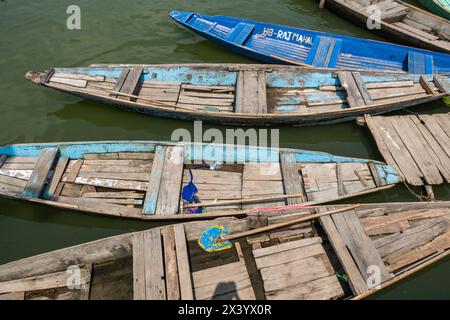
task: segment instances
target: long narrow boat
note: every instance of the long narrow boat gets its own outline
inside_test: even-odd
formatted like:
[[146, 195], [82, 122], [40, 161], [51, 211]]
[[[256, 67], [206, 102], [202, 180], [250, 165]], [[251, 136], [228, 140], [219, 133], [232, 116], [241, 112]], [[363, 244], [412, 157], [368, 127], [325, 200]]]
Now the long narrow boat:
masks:
[[337, 35], [314, 31], [224, 16], [209, 16], [191, 12], [171, 11], [170, 16], [178, 23], [209, 40], [235, 52], [250, 58], [273, 64], [279, 63], [297, 65], [305, 65], [323, 68], [376, 70], [393, 71], [405, 71], [416, 74], [445, 73], [450, 73], [450, 59], [448, 54], [440, 53], [382, 42]]
[[81, 68], [53, 68], [46, 72], [28, 72], [26, 77], [34, 83], [89, 99], [105, 103], [128, 110], [155, 116], [204, 121], [221, 124], [252, 126], [285, 125], [303, 125], [322, 124], [352, 120], [364, 114], [377, 114], [439, 99], [448, 94], [450, 87], [450, 77], [438, 75], [417, 75], [401, 73], [332, 71], [326, 70], [274, 65], [246, 65], [189, 64], [185, 65], [97, 65]]
[[22, 144], [0, 147], [0, 195], [59, 208], [126, 218], [153, 220], [200, 219], [231, 215], [245, 215], [260, 207], [274, 207], [287, 204], [318, 204], [365, 194], [390, 188], [402, 180], [395, 168], [377, 161], [335, 156], [326, 153], [288, 149], [265, 148], [246, 146], [149, 142], [101, 142]]
[[[121, 235], [71, 247], [0, 265], [0, 299], [34, 300], [41, 299], [142, 299], [157, 300], [256, 299], [261, 300], [288, 299], [292, 300], [309, 299], [361, 299], [400, 281], [442, 259], [450, 253], [450, 202], [418, 203], [405, 203], [365, 204], [353, 209], [347, 205], [280, 210], [242, 219], [224, 218], [215, 221], [192, 222]], [[219, 224], [235, 237], [233, 248], [213, 253], [203, 251], [197, 243], [199, 235], [213, 223]], [[303, 216], [304, 222], [280, 229], [273, 229], [276, 224], [297, 220]]]
[[448, 0], [418, 0], [419, 4], [420, 3], [434, 13], [446, 19], [450, 19], [450, 1]]
[[[350, 21], [356, 23], [380, 36], [390, 38], [395, 41], [426, 49], [450, 53], [450, 21], [435, 15], [403, 1], [395, 0], [384, 0], [382, 3], [374, 0], [326, 0], [326, 6], [340, 15], [346, 18]], [[372, 9], [374, 5], [379, 7], [381, 15], [380, 28], [367, 28], [373, 25], [367, 21], [375, 14]], [[426, 0], [422, 2], [432, 5], [434, 1]]]

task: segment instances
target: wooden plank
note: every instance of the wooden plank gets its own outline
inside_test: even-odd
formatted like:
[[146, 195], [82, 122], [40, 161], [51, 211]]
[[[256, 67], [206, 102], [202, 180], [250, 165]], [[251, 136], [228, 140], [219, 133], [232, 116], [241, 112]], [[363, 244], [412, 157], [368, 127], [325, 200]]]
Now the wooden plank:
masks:
[[236, 89], [236, 113], [249, 113], [256, 114], [263, 110], [267, 110], [267, 102], [264, 98], [266, 95], [266, 83], [261, 83], [265, 80], [265, 76], [260, 76], [260, 72], [256, 71], [246, 70], [239, 72]]
[[118, 153], [93, 153], [91, 154], [84, 154], [83, 156], [84, 160], [117, 160], [118, 158]]
[[175, 215], [179, 210], [179, 204], [181, 191], [181, 187], [184, 163], [184, 147], [180, 146], [175, 146], [173, 147], [167, 147], [165, 154], [165, 158], [162, 171], [155, 213], [161, 215]]
[[338, 232], [351, 253], [362, 276], [367, 281], [370, 277], [369, 272], [374, 266], [379, 269], [380, 283], [368, 283], [368, 287], [376, 286], [391, 278], [392, 276], [387, 270], [374, 244], [366, 234], [355, 212], [353, 211], [335, 214], [331, 216]]
[[342, 87], [346, 90], [347, 94], [347, 100], [350, 107], [359, 107], [364, 106], [366, 105], [364, 100], [360, 92], [353, 76], [351, 72], [341, 71], [343, 72], [337, 72], [338, 77], [340, 81]]
[[426, 182], [431, 185], [444, 183], [438, 168], [433, 160], [436, 158], [433, 151], [416, 126], [410, 119], [409, 117], [403, 116], [394, 116], [388, 118], [392, 125], [396, 130], [418, 167], [421, 171]]
[[144, 195], [141, 193], [123, 191], [125, 192], [87, 192], [82, 194], [82, 197], [87, 198], [106, 198], [127, 199], [143, 199]]
[[22, 191], [27, 185], [27, 181], [25, 180], [10, 176], [2, 175], [0, 175], [0, 183], [7, 185], [9, 185], [13, 187], [22, 188]]
[[[120, 172], [116, 173], [110, 172], [82, 172], [78, 174], [78, 177], [85, 178], [99, 178], [117, 180], [127, 180], [134, 181], [149, 182], [150, 172], [140, 173], [128, 172]], [[67, 177], [63, 177], [63, 181], [67, 181]]]
[[157, 203], [163, 170], [166, 152], [166, 147], [162, 146], [157, 146], [156, 148], [154, 161], [153, 162], [152, 169], [149, 181], [145, 199], [143, 207], [143, 214], [156, 214]]
[[7, 155], [0, 155], [0, 169], [2, 166], [6, 161], [8, 157]]
[[76, 184], [86, 185], [90, 185], [100, 187], [115, 189], [127, 190], [146, 191], [148, 188], [148, 182], [137, 181], [119, 180], [111, 179], [95, 178], [91, 178], [77, 177], [75, 181]]
[[149, 231], [144, 231], [144, 250], [145, 258], [144, 256], [145, 282], [145, 296], [146, 300], [166, 300], [166, 291], [164, 277], [165, 277], [164, 264], [163, 260], [164, 256], [161, 239], [161, 233], [159, 228], [148, 230]]
[[365, 85], [367, 90], [368, 89], [378, 89], [395, 88], [410, 87], [414, 86], [414, 81], [410, 80], [406, 80], [404, 81], [394, 81], [378, 82], [366, 83]]
[[12, 293], [0, 294], [0, 301], [11, 300], [24, 300], [25, 298], [25, 292], [14, 292], [16, 293]]
[[264, 71], [259, 71], [258, 73], [258, 77], [257, 98], [257, 104], [258, 109], [257, 113], [260, 114], [266, 114], [267, 112], [267, 85], [266, 72]]
[[314, 238], [301, 239], [301, 240], [286, 242], [288, 243], [279, 244], [255, 250], [253, 250], [253, 255], [255, 259], [265, 256], [271, 255], [277, 253], [294, 249], [304, 247], [310, 246], [314, 244], [318, 244], [322, 243], [322, 239], [319, 237], [312, 237]]
[[49, 185], [48, 190], [46, 194], [47, 197], [50, 197], [54, 195], [59, 183], [60, 183], [62, 176], [63, 175], [69, 160], [69, 158], [65, 157], [60, 157], [58, 160], [52, 179]]
[[42, 150], [38, 161], [28, 182], [22, 194], [22, 197], [27, 198], [39, 198], [43, 192], [44, 188], [49, 172], [53, 165], [59, 153], [58, 148], [48, 148]]
[[0, 175], [2, 175], [16, 178], [24, 180], [29, 180], [30, 177], [33, 171], [34, 170], [17, 170], [9, 169], [11, 170], [5, 169], [0, 169]]
[[[66, 271], [51, 273], [32, 277], [15, 280], [8, 281], [4, 282], [0, 282], [0, 294], [9, 293], [14, 293], [31, 291], [44, 290], [48, 289], [66, 287], [72, 275], [71, 273]], [[80, 268], [80, 282], [75, 284], [76, 286], [85, 284], [90, 278], [90, 272], [85, 268]]]
[[161, 232], [163, 239], [164, 254], [165, 268], [165, 278], [167, 294], [167, 300], [180, 300], [180, 291], [178, 273], [177, 260], [175, 248], [175, 237], [173, 227], [163, 227]]
[[450, 92], [450, 86], [448, 82], [446, 80], [439, 76], [434, 76], [433, 83], [434, 81], [435, 86], [439, 89], [440, 93], [444, 93], [449, 94]]
[[50, 82], [55, 83], [73, 86], [74, 87], [82, 88], [86, 88], [87, 84], [87, 82], [86, 80], [76, 79], [71, 79], [59, 77], [58, 78], [55, 74], [50, 80]]
[[341, 172], [342, 168], [342, 164], [338, 163], [336, 163], [336, 171], [337, 183], [338, 195], [340, 196], [344, 196], [345, 194], [345, 190], [342, 179], [342, 174]]
[[263, 256], [255, 259], [258, 269], [264, 268], [272, 266], [286, 263], [297, 260], [303, 259], [325, 253], [325, 252], [321, 244], [314, 244], [309, 246], [304, 247], [300, 247], [289, 250], [276, 253], [267, 256]]
[[352, 257], [338, 231], [331, 217], [329, 216], [324, 216], [319, 218], [321, 224], [324, 229], [333, 248], [340, 262], [346, 273], [349, 278], [349, 283], [354, 294], [360, 294], [364, 292], [368, 289], [366, 282], [359, 271]]
[[136, 232], [138, 233], [133, 233], [132, 237], [133, 259], [133, 296], [134, 300], [145, 300], [146, 296], [145, 270], [145, 253], [144, 240], [144, 236], [143, 232]]
[[74, 183], [83, 164], [84, 160], [80, 159], [76, 159], [72, 164], [69, 170], [65, 179], [65, 182]]
[[401, 171], [408, 183], [418, 186], [423, 185], [422, 179], [423, 175], [409, 152], [403, 143], [397, 132], [388, 119], [384, 117], [372, 117], [373, 120], [376, 126], [375, 128], [380, 134], [389, 151], [395, 159], [395, 163]]
[[[242, 176], [243, 180], [252, 180], [265, 181], [282, 180], [281, 169], [280, 164], [276, 163], [245, 163], [243, 166], [243, 172]], [[233, 187], [234, 188], [241, 184], [240, 174], [236, 175], [236, 179], [228, 181], [224, 181], [225, 184]]]
[[[128, 95], [132, 95], [136, 94], [139, 82], [140, 81], [143, 70], [142, 68], [137, 67], [135, 68], [131, 68], [125, 81], [120, 91], [120, 92]], [[127, 96], [119, 96], [118, 98], [122, 100], [126, 100], [129, 101], [133, 98], [131, 98]]]
[[[116, 83], [113, 90], [112, 91], [116, 92], [120, 92], [128, 75], [131, 69], [127, 68], [122, 69], [122, 70]], [[111, 94], [109, 95], [116, 98], [119, 97], [115, 94]]]
[[420, 77], [420, 83], [425, 90], [427, 94], [435, 95], [435, 91], [434, 89], [427, 80], [426, 76], [422, 75]]
[[361, 95], [366, 105], [369, 105], [373, 103], [368, 91], [362, 78], [360, 73], [358, 72], [352, 72], [352, 75], [358, 88]]
[[153, 160], [154, 156], [154, 153], [148, 152], [119, 152], [118, 155], [118, 159], [121, 160]]
[[434, 136], [430, 132], [421, 122], [418, 117], [414, 116], [407, 117], [415, 124], [417, 128], [420, 132], [425, 140], [428, 146], [433, 151], [429, 154], [432, 157], [435, 164], [439, 169], [440, 172], [444, 177], [449, 184], [450, 182], [450, 158], [445, 152], [436, 140]]
[[285, 193], [286, 195], [295, 194], [300, 194], [304, 197], [294, 198], [287, 199], [288, 205], [294, 205], [302, 203], [307, 201], [305, 192], [303, 188], [303, 179], [298, 165], [296, 159], [296, 154], [291, 152], [280, 152], [280, 160], [283, 178], [283, 182]]
[[175, 238], [175, 243], [177, 259], [177, 263], [179, 276], [180, 290], [181, 300], [193, 300], [193, 289], [191, 277], [189, 259], [188, 255], [186, 238], [183, 224], [178, 224], [173, 226]]

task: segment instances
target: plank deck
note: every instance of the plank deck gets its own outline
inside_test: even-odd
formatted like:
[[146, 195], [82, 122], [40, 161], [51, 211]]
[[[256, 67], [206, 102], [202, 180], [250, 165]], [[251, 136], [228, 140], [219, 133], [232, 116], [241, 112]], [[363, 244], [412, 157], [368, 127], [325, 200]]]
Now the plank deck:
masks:
[[376, 143], [379, 150], [388, 164], [398, 168], [402, 175], [408, 183], [415, 186], [432, 185], [438, 185], [445, 182], [450, 183], [450, 136], [448, 133], [450, 129], [450, 114], [445, 114], [423, 115], [417, 116], [413, 115], [399, 116], [375, 116], [365, 115], [366, 123]]

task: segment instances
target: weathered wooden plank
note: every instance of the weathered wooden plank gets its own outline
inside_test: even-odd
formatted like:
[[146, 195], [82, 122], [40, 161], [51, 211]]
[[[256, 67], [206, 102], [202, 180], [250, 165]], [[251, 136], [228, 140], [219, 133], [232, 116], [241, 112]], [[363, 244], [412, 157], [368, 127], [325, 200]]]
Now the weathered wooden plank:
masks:
[[73, 86], [74, 87], [82, 88], [86, 88], [87, 84], [87, 82], [86, 80], [78, 79], [70, 79], [61, 77], [57, 77], [56, 74], [55, 75], [51, 77], [50, 82], [55, 83]]
[[75, 181], [76, 184], [89, 185], [100, 187], [116, 189], [129, 190], [146, 191], [148, 188], [148, 183], [146, 182], [139, 181], [117, 180], [111, 179], [95, 178], [91, 178], [77, 177]]
[[450, 91], [450, 86], [448, 82], [441, 77], [437, 76], [435, 76], [433, 80], [434, 83], [437, 88], [438, 88], [441, 93], [447, 93], [447, 95]]
[[287, 287], [282, 290], [275, 290], [275, 291], [266, 293], [266, 298], [269, 300], [325, 300], [334, 299], [343, 296], [342, 288], [336, 276], [332, 275], [327, 277], [320, 278], [316, 280], [308, 282], [308, 285], [299, 286]]
[[[128, 75], [131, 69], [127, 68], [122, 69], [122, 70], [116, 83], [113, 90], [112, 91], [116, 92], [120, 92]], [[117, 98], [118, 96], [115, 94], [109, 94], [112, 96]]]
[[370, 278], [371, 271], [374, 267], [378, 268], [380, 279], [380, 283], [367, 283], [368, 287], [376, 286], [392, 277], [387, 270], [375, 246], [365, 232], [355, 212], [351, 211], [352, 212], [339, 213], [331, 216], [338, 232], [351, 253], [361, 274], [366, 281]]
[[134, 300], [145, 300], [146, 296], [145, 270], [145, 253], [144, 240], [144, 236], [143, 232], [136, 232], [138, 233], [133, 233], [132, 238], [133, 262], [133, 296]]
[[0, 155], [0, 169], [2, 166], [6, 161], [8, 157], [9, 156], [2, 154], [4, 155]]
[[69, 160], [69, 158], [65, 157], [60, 157], [58, 160], [52, 179], [49, 185], [48, 190], [46, 194], [47, 198], [53, 196], [57, 188], [57, 187], [61, 180], [62, 176], [63, 175]]
[[267, 112], [267, 104], [266, 81], [265, 72], [259, 71], [246, 70], [239, 72], [236, 88], [236, 102], [235, 109], [237, 113], [251, 113], [255, 114]]
[[7, 185], [9, 185], [13, 187], [20, 188], [23, 190], [27, 185], [27, 181], [25, 180], [10, 176], [2, 175], [0, 175], [0, 183]]
[[352, 75], [356, 84], [357, 88], [358, 88], [361, 95], [366, 105], [369, 105], [373, 103], [373, 102], [368, 91], [362, 78], [360, 73], [358, 72], [352, 72]]
[[22, 193], [22, 197], [27, 198], [39, 198], [43, 192], [46, 181], [48, 175], [50, 170], [55, 162], [59, 152], [57, 148], [49, 148], [42, 150], [37, 163], [31, 176], [23, 192]]
[[338, 77], [341, 83], [341, 86], [344, 87], [347, 93], [347, 100], [350, 107], [359, 107], [364, 106], [366, 105], [353, 76], [351, 72], [347, 72], [343, 71], [345, 72], [337, 72]]
[[[32, 291], [49, 289], [56, 288], [65, 287], [70, 283], [69, 281], [72, 276], [71, 272], [63, 271], [61, 272], [51, 273], [37, 276], [8, 281], [4, 282], [0, 282], [0, 294], [7, 293], [12, 293]], [[80, 270], [80, 275], [79, 282], [72, 285], [76, 286], [80, 286], [87, 283], [90, 279], [90, 269], [83, 267]]]
[[82, 197], [87, 198], [107, 198], [126, 199], [143, 199], [144, 197], [145, 196], [141, 193], [133, 192], [122, 191], [124, 192], [86, 192], [82, 194]]
[[148, 186], [143, 208], [143, 214], [156, 214], [157, 204], [163, 171], [164, 164], [166, 152], [167, 147], [161, 146], [157, 146], [156, 148], [154, 160]]
[[153, 160], [154, 157], [154, 153], [148, 152], [119, 152], [118, 155], [118, 159], [121, 160]]
[[161, 232], [163, 239], [164, 254], [165, 270], [165, 278], [167, 294], [167, 300], [180, 300], [180, 291], [178, 273], [177, 260], [175, 246], [175, 237], [173, 227], [163, 227]]
[[23, 170], [5, 169], [0, 169], [0, 175], [2, 175], [16, 178], [24, 180], [29, 180], [30, 177], [32, 173], [32, 170]]
[[410, 184], [419, 186], [423, 184], [422, 178], [423, 174], [417, 166], [414, 160], [402, 141], [394, 127], [392, 126], [391, 122], [384, 117], [372, 117], [372, 119], [376, 125], [375, 129], [379, 132], [384, 142], [395, 160], [395, 162], [405, 178]]
[[350, 281], [349, 283], [354, 294], [359, 294], [365, 292], [368, 288], [366, 282], [359, 271], [348, 249], [338, 231], [331, 217], [329, 216], [324, 216], [319, 218], [320, 221], [336, 254]]
[[296, 160], [296, 156], [295, 153], [289, 152], [280, 152], [280, 160], [283, 178], [283, 182], [285, 193], [286, 195], [295, 194], [300, 194], [304, 197], [286, 199], [289, 206], [302, 203], [307, 201], [305, 192], [303, 188], [303, 180], [301, 172]]
[[322, 243], [322, 239], [319, 237], [314, 237], [312, 238], [302, 239], [297, 241], [293, 241], [285, 243], [259, 249], [255, 250], [253, 250], [253, 256], [256, 258], [254, 259], [269, 255], [298, 248], [305, 247], [315, 244], [319, 244]]
[[410, 121], [409, 117], [403, 116], [393, 116], [388, 118], [399, 135], [399, 136], [413, 158], [416, 164], [423, 174], [424, 180], [429, 184], [441, 184], [443, 181], [438, 168], [433, 160], [437, 158], [434, 153], [417, 128], [414, 122]]
[[407, 80], [403, 81], [394, 81], [382, 82], [378, 82], [366, 83], [366, 87], [368, 90], [371, 89], [378, 89], [395, 88], [410, 87], [414, 86], [414, 81], [410, 80]]
[[166, 300], [166, 291], [164, 277], [165, 277], [164, 266], [164, 255], [162, 245], [161, 232], [159, 228], [149, 230], [144, 232], [144, 248], [145, 282], [146, 300]]
[[176, 214], [179, 210], [179, 204], [181, 191], [181, 187], [184, 163], [184, 147], [178, 146], [167, 147], [165, 154], [165, 158], [161, 177], [155, 214], [166, 215], [171, 215]]
[[420, 83], [425, 90], [427, 94], [431, 94], [431, 95], [435, 94], [435, 90], [434, 89], [427, 80], [426, 76], [422, 75], [420, 77]]
[[65, 182], [74, 183], [83, 164], [84, 160], [80, 159], [78, 159], [74, 161], [73, 162], [68, 170], [67, 175], [65, 179]]
[[[117, 180], [127, 180], [134, 181], [149, 182], [150, 172], [139, 173], [131, 172], [119, 172], [115, 173], [111, 172], [93, 172], [95, 171], [89, 172], [84, 171], [80, 173], [79, 172], [78, 177], [85, 178], [97, 178]], [[67, 181], [67, 177], [63, 177], [63, 181]]]
[[321, 254], [325, 253], [325, 252], [321, 244], [315, 244], [308, 246], [304, 247], [300, 247], [293, 249], [272, 254], [267, 256], [263, 256], [255, 259], [258, 269], [260, 269], [293, 261], [302, 259]]
[[25, 292], [14, 292], [16, 293], [11, 293], [1, 294], [0, 297], [0, 301], [9, 300], [24, 300], [25, 298]]
[[193, 300], [193, 289], [188, 255], [186, 237], [184, 227], [181, 223], [173, 226], [174, 231], [177, 262], [179, 276], [180, 290], [181, 300]]
[[90, 154], [84, 154], [83, 158], [85, 159], [83, 160], [117, 160], [118, 158], [118, 153], [94, 153]]

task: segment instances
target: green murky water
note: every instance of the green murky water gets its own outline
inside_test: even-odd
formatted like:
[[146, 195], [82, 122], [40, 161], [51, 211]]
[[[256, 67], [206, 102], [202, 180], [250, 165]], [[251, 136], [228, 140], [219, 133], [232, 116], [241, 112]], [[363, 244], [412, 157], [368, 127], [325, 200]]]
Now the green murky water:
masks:
[[[168, 12], [172, 9], [195, 11], [211, 14], [222, 14], [324, 31], [376, 39], [378, 38], [326, 10], [319, 11], [314, 0], [221, 0], [182, 1], [130, 0], [125, 1], [113, 0], [82, 1], [50, 0], [30, 1], [16, 0], [0, 0], [0, 90], [1, 104], [0, 127], [0, 144], [31, 142], [98, 140], [169, 140], [173, 130], [181, 127], [192, 129], [192, 123], [147, 117], [110, 108], [67, 95], [37, 87], [25, 81], [24, 74], [31, 69], [42, 70], [52, 66], [83, 66], [93, 63], [155, 63], [234, 62], [245, 63], [250, 61], [226, 51], [178, 27], [168, 19]], [[101, 217], [95, 217], [1, 199], [0, 204], [0, 264], [28, 256], [112, 235], [154, 227], [158, 224], [137, 222]], [[281, 146], [324, 151], [344, 156], [365, 157], [382, 160], [366, 130], [352, 123], [317, 128], [284, 128], [280, 130]], [[377, 295], [379, 299], [394, 298], [450, 298], [450, 258], [441, 263]], [[415, 199], [402, 185], [385, 192], [367, 196], [351, 201], [370, 202], [395, 201], [411, 201]], [[66, 9], [72, 3], [81, 7], [81, 30], [67, 30], [66, 25]], [[449, 109], [439, 102], [412, 108], [414, 112], [443, 112]], [[450, 188], [442, 187], [435, 190], [439, 199], [450, 199]]]

